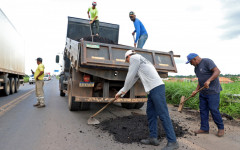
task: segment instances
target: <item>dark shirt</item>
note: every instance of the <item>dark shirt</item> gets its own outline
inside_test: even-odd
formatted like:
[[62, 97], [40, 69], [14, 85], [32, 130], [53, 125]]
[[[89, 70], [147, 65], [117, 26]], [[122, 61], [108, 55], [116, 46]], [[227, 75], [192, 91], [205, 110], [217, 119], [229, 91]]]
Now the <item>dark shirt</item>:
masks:
[[[212, 69], [216, 67], [215, 63], [210, 59], [206, 58], [203, 58], [200, 63], [196, 66], [194, 72], [195, 70], [196, 75], [198, 78], [198, 80], [200, 87], [203, 87], [205, 82], [211, 77], [213, 73]], [[210, 95], [220, 93], [221, 89], [222, 90], [219, 80], [218, 76], [217, 78], [210, 82], [209, 88], [207, 89], [201, 90], [203, 91], [199, 92], [205, 95]]]

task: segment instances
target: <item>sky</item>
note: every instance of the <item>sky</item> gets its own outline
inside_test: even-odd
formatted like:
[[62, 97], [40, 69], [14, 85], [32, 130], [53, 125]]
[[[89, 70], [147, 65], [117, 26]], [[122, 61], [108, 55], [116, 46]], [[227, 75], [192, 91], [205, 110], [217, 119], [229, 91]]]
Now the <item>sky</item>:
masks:
[[[194, 75], [194, 67], [186, 63], [186, 56], [190, 53], [196, 53], [202, 58], [208, 58], [212, 59], [220, 70], [222, 74], [240, 74], [240, 70], [236, 67], [240, 64], [239, 54], [240, 54], [240, 1], [238, 0], [152, 0], [148, 1], [134, 0], [129, 1], [125, 0], [118, 1], [110, 0], [97, 0], [97, 8], [99, 12], [99, 20], [105, 22], [112, 23], [120, 25], [119, 43], [125, 45], [133, 46], [133, 41], [131, 33], [133, 32], [134, 28], [133, 24], [130, 20], [128, 15], [130, 11], [134, 11], [137, 18], [141, 20], [145, 27], [148, 33], [148, 39], [144, 45], [144, 49], [154, 50], [167, 52], [172, 51], [177, 55], [181, 55], [180, 59], [175, 57], [178, 73], [170, 73], [170, 75]], [[35, 70], [37, 66], [36, 61], [36, 57], [42, 57], [45, 68], [45, 72], [52, 72], [61, 68], [55, 62], [55, 58], [57, 54], [63, 52], [65, 44], [67, 28], [67, 16], [87, 19], [87, 10], [91, 5], [92, 1], [88, 0], [0, 0], [0, 7], [9, 19], [14, 25], [23, 38], [25, 43], [25, 74], [31, 74], [30, 69]]]

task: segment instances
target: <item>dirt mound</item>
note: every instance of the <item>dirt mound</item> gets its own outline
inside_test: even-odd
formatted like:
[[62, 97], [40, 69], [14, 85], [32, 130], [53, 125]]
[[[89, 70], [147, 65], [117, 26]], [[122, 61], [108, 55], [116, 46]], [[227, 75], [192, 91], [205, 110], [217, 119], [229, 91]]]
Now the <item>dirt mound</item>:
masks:
[[[115, 44], [112, 40], [99, 36], [94, 36], [93, 38], [93, 42], [105, 43], [110, 44]], [[82, 38], [86, 41], [92, 41], [92, 37], [90, 36]]]
[[[148, 137], [149, 135], [148, 124], [146, 115], [138, 115], [136, 116], [132, 116], [120, 117], [113, 119], [107, 120], [103, 122], [99, 125], [102, 130], [106, 130], [107, 131], [114, 136], [115, 140], [122, 143], [127, 143], [140, 142], [141, 139], [144, 139]], [[184, 134], [188, 133], [187, 129], [183, 129], [183, 128], [173, 121], [172, 121], [177, 138], [178, 137], [182, 137], [185, 135]], [[158, 137], [160, 140], [166, 137], [166, 135], [163, 128], [161, 123], [159, 119], [158, 124], [158, 132], [159, 136]]]

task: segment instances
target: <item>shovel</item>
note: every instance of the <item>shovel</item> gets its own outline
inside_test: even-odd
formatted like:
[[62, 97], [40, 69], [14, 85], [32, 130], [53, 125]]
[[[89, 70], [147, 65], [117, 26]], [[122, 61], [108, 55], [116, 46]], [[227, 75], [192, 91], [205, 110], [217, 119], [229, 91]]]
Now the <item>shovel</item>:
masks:
[[195, 95], [192, 95], [186, 99], [184, 98], [186, 97], [182, 96], [180, 102], [178, 109], [179, 112], [181, 112], [183, 108], [184, 104], [184, 102], [185, 102], [196, 95], [198, 93], [204, 89], [205, 87], [204, 86], [198, 90]]
[[112, 100], [97, 112], [91, 116], [88, 120], [88, 124], [92, 124], [93, 125], [101, 123], [97, 120], [98, 119], [93, 118], [105, 109], [105, 108], [116, 100], [116, 98], [115, 98]]
[[92, 41], [93, 43], [93, 39], [92, 30], [90, 22], [90, 17], [89, 19], [90, 30], [91, 38], [92, 36]]

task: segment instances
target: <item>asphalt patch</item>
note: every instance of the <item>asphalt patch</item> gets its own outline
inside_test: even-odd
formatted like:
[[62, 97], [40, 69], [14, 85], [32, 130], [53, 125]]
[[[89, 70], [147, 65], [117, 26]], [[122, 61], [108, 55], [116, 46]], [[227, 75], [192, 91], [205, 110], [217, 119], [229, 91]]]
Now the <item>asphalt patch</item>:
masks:
[[[135, 115], [137, 116], [132, 116], [118, 117], [114, 119], [106, 120], [102, 122], [98, 125], [96, 125], [102, 129], [102, 130], [107, 131], [112, 135], [113, 135], [115, 140], [122, 143], [127, 143], [140, 142], [141, 139], [145, 139], [148, 138], [149, 134], [148, 124], [147, 117], [146, 115]], [[188, 130], [178, 125], [178, 123], [172, 120], [173, 126], [177, 137], [182, 137], [189, 132], [188, 131]], [[166, 137], [166, 135], [162, 125], [160, 119], [158, 119], [158, 138], [161, 140]]]

